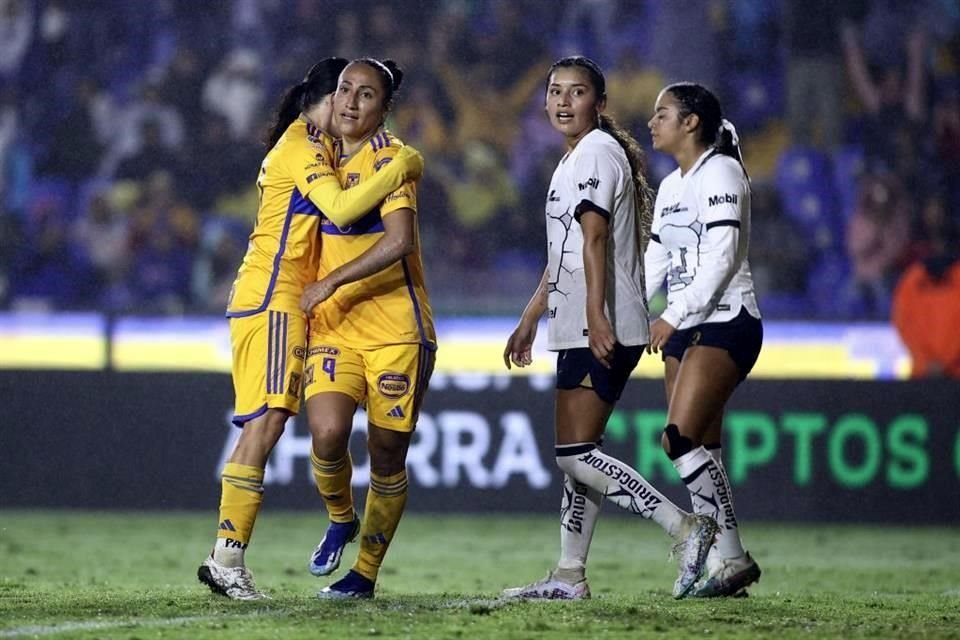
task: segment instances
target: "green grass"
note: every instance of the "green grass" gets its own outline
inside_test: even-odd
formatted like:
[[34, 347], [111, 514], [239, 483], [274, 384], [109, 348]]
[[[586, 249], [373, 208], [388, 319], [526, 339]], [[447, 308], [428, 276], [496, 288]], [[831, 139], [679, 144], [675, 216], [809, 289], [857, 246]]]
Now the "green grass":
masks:
[[[555, 517], [407, 515], [379, 579], [377, 599], [367, 602], [320, 602], [312, 594], [328, 582], [307, 575], [304, 565], [326, 522], [322, 516], [267, 511], [262, 514], [247, 558], [261, 588], [274, 597], [265, 603], [236, 603], [214, 596], [195, 580], [196, 568], [213, 541], [215, 514], [30, 512], [0, 511], [0, 637], [149, 638], [487, 638], [779, 638], [960, 638], [960, 532], [944, 528], [773, 526], [747, 523], [744, 537], [765, 572], [748, 599], [674, 601], [669, 594], [675, 574], [666, 538], [655, 525], [608, 514], [597, 530], [589, 573], [594, 599], [575, 603], [504, 603], [496, 599], [499, 589], [539, 578], [556, 559], [558, 534]], [[355, 557], [355, 544], [345, 553], [345, 566]]]

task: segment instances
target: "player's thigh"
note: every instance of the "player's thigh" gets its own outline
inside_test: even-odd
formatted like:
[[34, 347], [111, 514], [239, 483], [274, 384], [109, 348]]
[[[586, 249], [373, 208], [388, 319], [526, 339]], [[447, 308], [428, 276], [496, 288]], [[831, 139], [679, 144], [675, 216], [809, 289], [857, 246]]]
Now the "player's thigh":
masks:
[[233, 422], [239, 426], [265, 415], [268, 409], [275, 409], [292, 415], [299, 411], [303, 376], [306, 336], [306, 320], [300, 315], [267, 309], [261, 313], [251, 316], [231, 319], [230, 324], [232, 355], [232, 372], [236, 401]]
[[692, 346], [687, 349], [679, 367], [668, 411], [668, 423], [677, 425], [679, 432], [692, 439], [695, 445], [699, 445], [710, 427], [722, 413], [726, 403], [739, 381], [739, 370], [728, 351], [718, 347]]
[[367, 408], [368, 419], [371, 424], [387, 430], [409, 433], [415, 429], [421, 405], [428, 388], [435, 361], [435, 350], [420, 344], [401, 344], [381, 347], [364, 351], [363, 356], [366, 380]]
[[676, 383], [676, 381], [680, 366], [680, 360], [672, 356], [667, 356], [663, 358], [664, 366], [664, 383], [667, 405], [670, 403]]
[[304, 372], [305, 394], [309, 429], [319, 456], [330, 455], [338, 457], [344, 453], [352, 426], [353, 416], [357, 408], [365, 399], [365, 382], [363, 358], [360, 353], [342, 345], [330, 343], [311, 335]]

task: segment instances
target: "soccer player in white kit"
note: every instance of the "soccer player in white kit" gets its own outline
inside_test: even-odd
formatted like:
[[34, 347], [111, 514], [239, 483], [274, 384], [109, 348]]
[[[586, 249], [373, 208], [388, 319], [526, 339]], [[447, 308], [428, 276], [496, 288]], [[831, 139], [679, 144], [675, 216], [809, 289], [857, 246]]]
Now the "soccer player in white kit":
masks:
[[642, 244], [649, 232], [650, 192], [643, 175], [643, 154], [637, 142], [604, 113], [606, 100], [604, 75], [594, 61], [579, 56], [560, 59], [549, 70], [545, 109], [554, 128], [565, 137], [568, 149], [554, 173], [546, 201], [548, 256], [546, 271], [503, 352], [506, 367], [529, 365], [539, 318], [548, 313], [548, 349], [558, 352], [555, 409], [556, 460], [565, 475], [561, 511], [561, 551], [558, 566], [539, 582], [503, 591], [507, 597], [559, 599], [577, 599], [590, 597], [585, 571], [588, 550], [603, 497], [632, 513], [659, 523], [678, 545], [680, 571], [672, 593], [678, 598], [684, 597], [702, 575], [707, 553], [718, 531], [714, 518], [681, 511], [628, 465], [602, 452], [598, 446], [610, 415], [649, 340], [649, 323], [643, 277]]
[[721, 429], [725, 403], [754, 366], [761, 348], [763, 331], [747, 256], [750, 230], [750, 187], [733, 125], [723, 118], [720, 102], [709, 90], [693, 82], [668, 85], [659, 95], [649, 125], [655, 149], [672, 155], [680, 166], [662, 181], [656, 199], [651, 239], [645, 252], [646, 292], [649, 297], [666, 281], [668, 307], [652, 325], [648, 351], [662, 352], [669, 414], [661, 443], [690, 492], [694, 512], [715, 516], [721, 530], [707, 558], [707, 576], [689, 594], [697, 597], [740, 596], [746, 586], [760, 579], [760, 567], [743, 548], [734, 511], [731, 488], [721, 459]]

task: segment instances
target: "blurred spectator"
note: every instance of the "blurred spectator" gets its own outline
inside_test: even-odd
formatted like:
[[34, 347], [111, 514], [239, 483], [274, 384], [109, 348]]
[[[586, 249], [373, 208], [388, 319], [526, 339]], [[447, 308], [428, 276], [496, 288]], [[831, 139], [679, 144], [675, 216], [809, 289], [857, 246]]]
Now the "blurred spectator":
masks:
[[121, 186], [112, 193], [105, 188], [92, 193], [84, 214], [77, 219], [73, 226], [72, 237], [76, 253], [84, 258], [93, 268], [97, 288], [109, 297], [114, 297], [110, 292], [121, 285], [130, 259], [130, 234], [129, 221], [115, 207], [115, 203], [122, 203], [125, 196], [122, 190], [129, 187]]
[[[925, 32], [919, 28], [910, 29], [906, 37], [904, 58], [891, 60], [884, 57], [883, 62], [870, 64], [860, 37], [860, 29], [852, 25], [846, 25], [842, 34], [847, 70], [864, 111], [862, 136], [867, 167], [873, 170], [896, 170], [913, 159], [915, 148], [923, 138], [922, 127], [926, 125], [925, 96], [927, 40]], [[892, 42], [889, 49], [902, 50], [898, 42]], [[911, 173], [916, 167], [908, 167]]]
[[847, 230], [846, 245], [852, 268], [852, 276], [845, 301], [847, 314], [879, 318], [888, 317], [893, 280], [910, 241], [910, 219], [909, 202], [900, 180], [891, 175], [874, 175], [865, 176], [862, 182], [860, 199], [850, 219]]
[[833, 0], [786, 0], [783, 13], [786, 72], [788, 119], [793, 143], [831, 150], [842, 142], [843, 110], [842, 98], [845, 79], [842, 64], [841, 27], [845, 17], [844, 4]]
[[144, 195], [133, 214], [131, 234], [132, 257], [128, 283], [132, 298], [132, 310], [159, 313], [182, 313], [189, 302], [193, 254], [197, 244], [199, 222], [194, 211], [177, 197], [173, 175], [158, 170], [149, 176]]
[[116, 178], [123, 179], [142, 180], [155, 170], [162, 170], [177, 173], [180, 168], [180, 156], [165, 146], [162, 139], [161, 126], [154, 121], [148, 120], [143, 122], [140, 136], [141, 142], [138, 150], [133, 154], [122, 159], [116, 171]]
[[751, 227], [750, 246], [750, 265], [759, 298], [766, 301], [770, 295], [782, 294], [799, 298], [805, 295], [807, 286], [806, 275], [811, 254], [810, 245], [796, 222], [784, 214], [782, 202], [774, 185], [767, 183], [754, 183], [751, 199], [752, 216], [759, 223]]
[[251, 136], [264, 102], [264, 92], [261, 80], [261, 61], [259, 55], [251, 49], [239, 48], [230, 52], [205, 83], [203, 94], [203, 103], [206, 108], [225, 117], [229, 124], [232, 137], [237, 140]]
[[39, 173], [64, 177], [74, 181], [79, 181], [96, 174], [105, 147], [102, 142], [105, 138], [105, 118], [109, 116], [109, 106], [100, 94], [97, 86], [90, 78], [83, 78], [76, 85], [76, 101], [70, 105], [61, 119], [53, 124], [54, 137], [55, 143], [50, 148]]
[[206, 77], [206, 70], [196, 51], [190, 45], [181, 45], [177, 49], [158, 89], [164, 103], [178, 105], [183, 121], [186, 135], [191, 138], [201, 134], [201, 118], [203, 114], [203, 88]]
[[893, 304], [893, 323], [910, 354], [912, 361], [911, 376], [915, 378], [932, 377], [948, 377], [960, 379], [960, 319], [960, 262], [956, 250], [957, 234], [952, 233], [926, 259], [915, 262], [906, 269], [896, 288]]
[[28, 214], [23, 241], [19, 248], [14, 274], [11, 280], [11, 299], [14, 306], [51, 309], [72, 308], [91, 296], [92, 290], [88, 264], [71, 248], [66, 220], [62, 213], [65, 202], [51, 195], [34, 201]]
[[0, 82], [15, 82], [20, 71], [23, 60], [30, 46], [33, 36], [33, 26], [34, 22], [33, 3], [28, 0], [0, 0]]
[[195, 309], [202, 312], [221, 313], [226, 309], [228, 297], [233, 283], [237, 275], [237, 266], [242, 260], [246, 251], [249, 226], [222, 220], [215, 220], [205, 226], [201, 235], [199, 251], [193, 268], [191, 292]]
[[496, 82], [496, 71], [490, 63], [479, 63], [468, 68], [452, 65], [445, 61], [439, 61], [436, 66], [440, 78], [444, 84], [455, 110], [454, 139], [457, 147], [461, 149], [470, 141], [481, 141], [491, 146], [505, 157], [509, 150], [509, 146], [519, 133], [520, 116], [526, 104], [542, 85], [544, 71], [549, 65], [547, 61], [536, 62], [528, 67], [526, 73], [514, 80], [509, 87], [498, 88]]

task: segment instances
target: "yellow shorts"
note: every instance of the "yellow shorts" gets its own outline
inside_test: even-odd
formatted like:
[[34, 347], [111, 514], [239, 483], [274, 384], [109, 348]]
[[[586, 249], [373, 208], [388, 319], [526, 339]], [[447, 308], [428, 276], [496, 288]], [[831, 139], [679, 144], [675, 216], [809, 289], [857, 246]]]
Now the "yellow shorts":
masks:
[[251, 316], [230, 318], [230, 328], [233, 360], [232, 373], [236, 399], [233, 423], [241, 427], [247, 422], [264, 414], [268, 408], [280, 408], [296, 415], [300, 407], [306, 339], [306, 320], [302, 315], [267, 309], [263, 312]]
[[433, 371], [436, 352], [418, 344], [400, 344], [368, 349], [355, 349], [330, 342], [322, 342], [311, 334], [304, 374], [305, 398], [324, 392], [338, 392], [350, 396], [359, 405], [365, 405], [369, 421], [379, 427], [402, 432], [412, 432], [416, 425], [419, 411]]

